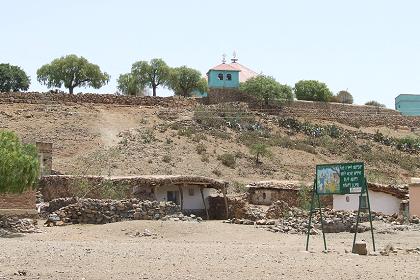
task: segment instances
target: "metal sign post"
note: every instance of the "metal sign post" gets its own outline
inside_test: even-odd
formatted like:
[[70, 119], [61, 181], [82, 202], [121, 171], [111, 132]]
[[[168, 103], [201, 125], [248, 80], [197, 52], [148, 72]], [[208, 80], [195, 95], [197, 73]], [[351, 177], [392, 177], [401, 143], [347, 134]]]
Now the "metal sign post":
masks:
[[[373, 246], [373, 250], [376, 251], [373, 230], [367, 181], [364, 175], [364, 163], [360, 162], [354, 163], [344, 163], [336, 164], [316, 165], [316, 178], [314, 181], [309, 219], [307, 231], [306, 250], [308, 252], [309, 244], [309, 239], [312, 222], [313, 214], [316, 210], [314, 206], [315, 195], [317, 196], [318, 206], [320, 214], [320, 219], [324, 245], [324, 249], [327, 250], [322, 211], [322, 207], [320, 199], [320, 195], [330, 195], [335, 194], [339, 195], [350, 194], [359, 194], [359, 204], [354, 237], [353, 242], [353, 252], [356, 239], [360, 217], [361, 209], [368, 209], [369, 213], [369, 217]], [[362, 199], [366, 196], [366, 205], [362, 205]]]

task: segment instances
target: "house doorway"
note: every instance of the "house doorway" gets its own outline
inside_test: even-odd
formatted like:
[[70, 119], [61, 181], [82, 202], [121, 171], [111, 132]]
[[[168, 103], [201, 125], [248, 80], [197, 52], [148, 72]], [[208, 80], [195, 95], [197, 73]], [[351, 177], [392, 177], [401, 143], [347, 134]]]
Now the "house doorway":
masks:
[[179, 205], [180, 201], [179, 203], [179, 191], [167, 191], [167, 201], [170, 202], [168, 201], [174, 202], [174, 203]]

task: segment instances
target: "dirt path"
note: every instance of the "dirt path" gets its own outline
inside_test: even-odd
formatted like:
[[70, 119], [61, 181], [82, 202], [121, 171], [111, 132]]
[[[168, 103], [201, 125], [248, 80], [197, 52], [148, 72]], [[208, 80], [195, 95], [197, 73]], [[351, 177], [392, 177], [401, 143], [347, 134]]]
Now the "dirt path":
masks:
[[[407, 253], [406, 249], [420, 247], [420, 232], [400, 232], [396, 234], [377, 234], [377, 247], [382, 248], [391, 243], [397, 248], [401, 248], [397, 254], [388, 256], [360, 256], [344, 252], [351, 249], [352, 235], [348, 233], [327, 235], [328, 245], [333, 250], [329, 253], [322, 253], [322, 240], [320, 236], [311, 237], [311, 254], [304, 251], [305, 236], [301, 235], [276, 234], [250, 226], [224, 224], [218, 221], [200, 223], [184, 222], [134, 221], [103, 225], [78, 225], [50, 228], [43, 228], [44, 233], [27, 235], [21, 238], [0, 239], [0, 279], [311, 279], [315, 278], [330, 279], [420, 279], [420, 253]], [[136, 232], [143, 233], [146, 228], [151, 232], [153, 236], [135, 236]], [[27, 277], [12, 275], [19, 270], [26, 270]], [[368, 233], [360, 235], [360, 239], [370, 241]]]

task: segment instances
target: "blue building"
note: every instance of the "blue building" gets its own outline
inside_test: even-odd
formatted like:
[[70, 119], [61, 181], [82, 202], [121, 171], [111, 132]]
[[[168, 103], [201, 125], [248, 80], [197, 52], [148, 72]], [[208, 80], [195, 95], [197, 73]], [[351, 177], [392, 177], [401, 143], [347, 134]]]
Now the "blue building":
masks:
[[[231, 64], [226, 63], [225, 57], [223, 58], [222, 63], [212, 68], [207, 72], [208, 87], [211, 91], [211, 89], [238, 89], [240, 84], [248, 80], [249, 79], [258, 75], [256, 72], [237, 62], [236, 54], [234, 52], [234, 56], [231, 60]], [[194, 91], [193, 95], [197, 97], [203, 97], [207, 96], [207, 93], [203, 93], [198, 91]]]
[[395, 109], [400, 112], [401, 112], [402, 115], [409, 116], [420, 116], [420, 95], [412, 94], [399, 94], [395, 99]]

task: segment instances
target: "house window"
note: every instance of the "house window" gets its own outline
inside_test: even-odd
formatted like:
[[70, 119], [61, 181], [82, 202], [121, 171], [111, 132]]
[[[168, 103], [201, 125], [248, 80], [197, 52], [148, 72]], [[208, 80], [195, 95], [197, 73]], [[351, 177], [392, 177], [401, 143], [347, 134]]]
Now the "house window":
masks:
[[223, 75], [224, 74], [220, 73], [219, 72], [218, 77], [219, 80], [223, 80]]
[[267, 193], [263, 192], [262, 196], [265, 201], [266, 198], [266, 194]]
[[189, 188], [188, 191], [189, 196], [194, 196], [194, 188]]
[[179, 192], [177, 191], [167, 191], [167, 201], [169, 202], [173, 202], [177, 204], [179, 204]]
[[226, 76], [228, 81], [229, 79], [229, 81], [232, 80], [232, 75], [231, 74], [227, 74]]

